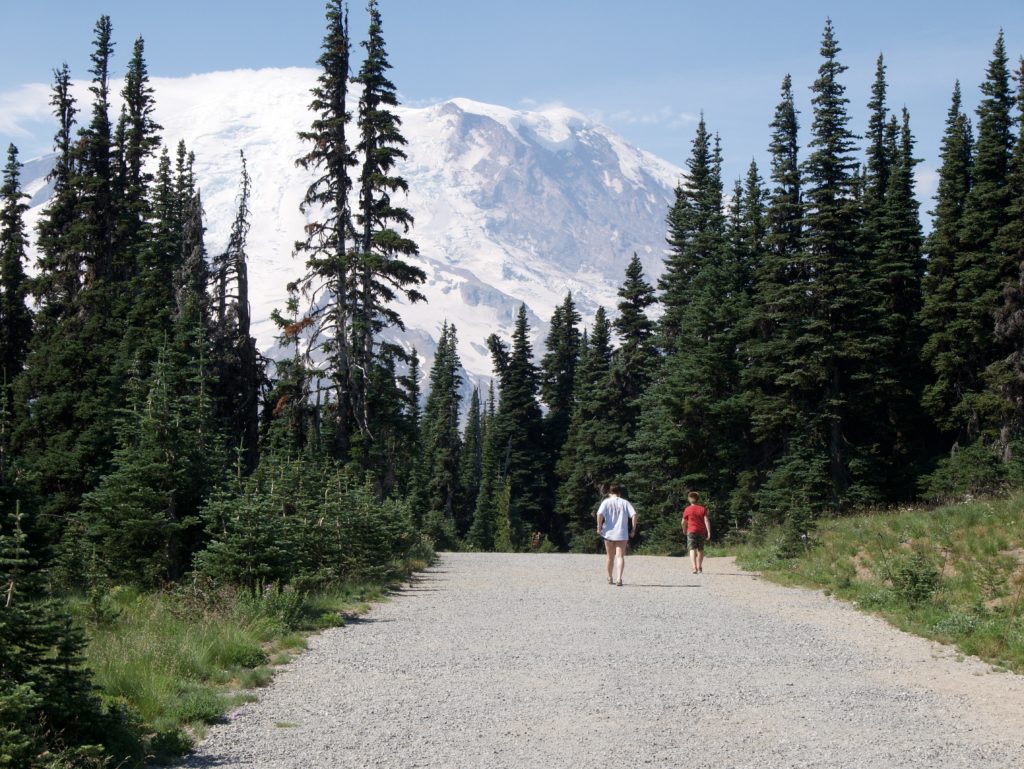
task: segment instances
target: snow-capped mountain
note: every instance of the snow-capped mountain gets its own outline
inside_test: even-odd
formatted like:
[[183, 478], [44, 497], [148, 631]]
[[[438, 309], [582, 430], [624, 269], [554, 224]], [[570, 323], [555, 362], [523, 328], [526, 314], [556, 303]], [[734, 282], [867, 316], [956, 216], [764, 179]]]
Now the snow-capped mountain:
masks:
[[[411, 235], [420, 248], [419, 263], [429, 277], [422, 289], [429, 301], [399, 309], [408, 329], [405, 341], [419, 350], [427, 372], [443, 322], [455, 323], [463, 366], [475, 379], [491, 375], [491, 363], [483, 340], [493, 331], [508, 339], [519, 303], [526, 302], [538, 352], [552, 311], [570, 290], [587, 323], [600, 304], [613, 311], [626, 265], [636, 251], [650, 281], [660, 273], [665, 241], [665, 218], [681, 169], [630, 145], [605, 127], [563, 107], [524, 112], [457, 98], [425, 108], [400, 107], [408, 160], [398, 168], [410, 186], [405, 204], [416, 219]], [[305, 150], [297, 134], [311, 125], [308, 108], [317, 70], [292, 68], [220, 72], [173, 79], [153, 78], [157, 120], [171, 152], [181, 138], [193, 152], [207, 219], [208, 252], [223, 250], [236, 209], [240, 171], [239, 150], [244, 151], [252, 181], [252, 225], [248, 242], [254, 332], [264, 350], [274, 345], [270, 311], [284, 305], [287, 283], [303, 273], [302, 258], [292, 254], [306, 221], [298, 208], [311, 177], [294, 162]], [[49, 165], [46, 158], [26, 163], [21, 179], [33, 205], [27, 221], [31, 227], [48, 195], [43, 178]], [[82, 83], [77, 91], [83, 119], [88, 119], [89, 96]]]

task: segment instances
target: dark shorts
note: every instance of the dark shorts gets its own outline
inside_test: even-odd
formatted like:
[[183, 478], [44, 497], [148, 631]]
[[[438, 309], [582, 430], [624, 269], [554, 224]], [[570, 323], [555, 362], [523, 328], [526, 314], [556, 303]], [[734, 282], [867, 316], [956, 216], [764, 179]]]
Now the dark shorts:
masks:
[[687, 533], [687, 548], [690, 550], [696, 550], [703, 551], [705, 539], [704, 536], [696, 533]]

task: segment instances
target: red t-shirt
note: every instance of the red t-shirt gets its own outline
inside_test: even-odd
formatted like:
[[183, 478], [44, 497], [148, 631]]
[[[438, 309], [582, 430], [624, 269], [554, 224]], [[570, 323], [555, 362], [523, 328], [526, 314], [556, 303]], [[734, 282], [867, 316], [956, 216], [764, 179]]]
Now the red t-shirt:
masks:
[[683, 511], [683, 520], [687, 522], [687, 533], [692, 533], [707, 537], [707, 530], [705, 526], [706, 508], [700, 505], [691, 504]]

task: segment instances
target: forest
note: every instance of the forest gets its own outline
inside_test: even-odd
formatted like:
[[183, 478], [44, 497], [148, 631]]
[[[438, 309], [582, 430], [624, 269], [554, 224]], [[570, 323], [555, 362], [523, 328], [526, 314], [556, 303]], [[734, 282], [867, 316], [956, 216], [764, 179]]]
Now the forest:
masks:
[[[301, 165], [311, 182], [299, 205], [310, 221], [295, 243], [306, 269], [274, 316], [285, 358], [267, 361], [251, 336], [247, 277], [250, 177], [240, 152], [238, 207], [226, 251], [206, 252], [201, 192], [188, 147], [163, 144], [141, 38], [135, 41], [125, 72], [120, 115], [109, 114], [113, 27], [106, 15], [94, 25], [90, 105], [75, 103], [68, 66], [53, 71], [53, 193], [35, 233], [25, 230], [18, 150], [9, 146], [0, 189], [0, 678], [0, 766], [106, 766], [133, 715], [97, 690], [81, 660], [86, 636], [67, 611], [68, 596], [101, 596], [122, 586], [157, 592], [198, 581], [249, 595], [314, 592], [349, 579], [371, 577], [440, 549], [594, 552], [593, 514], [609, 482], [620, 482], [640, 513], [640, 552], [679, 551], [678, 511], [693, 488], [707, 500], [717, 536], [754, 540], [780, 528], [794, 544], [820, 520], [867, 509], [999, 493], [1022, 484], [1024, 393], [1024, 59], [1013, 72], [999, 32], [973, 118], [964, 113], [960, 83], [954, 84], [941, 149], [940, 179], [926, 236], [914, 192], [915, 144], [909, 111], [889, 109], [885, 60], [879, 56], [866, 126], [851, 126], [839, 46], [831, 21], [823, 29], [812, 113], [802, 127], [789, 75], [782, 77], [778, 106], [766, 119], [770, 164], [725, 187], [720, 140], [701, 117], [667, 221], [664, 271], [652, 280], [634, 256], [625, 271], [616, 308], [601, 308], [586, 328], [570, 293], [553, 313], [543, 350], [534, 352], [524, 304], [510, 339], [489, 337], [494, 383], [465, 403], [456, 327], [445, 325], [430, 372], [420, 371], [417, 352], [385, 340], [404, 325], [395, 300], [424, 301], [413, 217], [402, 205], [404, 140], [377, 1], [370, 0], [361, 56], [350, 41], [347, 2], [330, 0]], [[29, 239], [39, 257], [29, 270]]]

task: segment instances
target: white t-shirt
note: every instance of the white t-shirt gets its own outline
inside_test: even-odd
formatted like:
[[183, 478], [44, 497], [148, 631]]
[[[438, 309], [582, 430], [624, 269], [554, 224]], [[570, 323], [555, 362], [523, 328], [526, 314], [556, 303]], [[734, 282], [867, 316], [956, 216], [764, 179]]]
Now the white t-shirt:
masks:
[[602, 519], [601, 537], [613, 541], [623, 541], [629, 539], [629, 525], [636, 512], [630, 502], [615, 495], [610, 495], [602, 501], [597, 514]]

